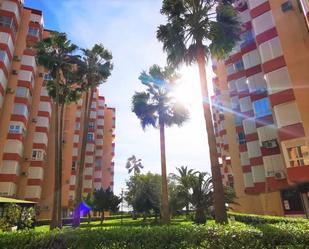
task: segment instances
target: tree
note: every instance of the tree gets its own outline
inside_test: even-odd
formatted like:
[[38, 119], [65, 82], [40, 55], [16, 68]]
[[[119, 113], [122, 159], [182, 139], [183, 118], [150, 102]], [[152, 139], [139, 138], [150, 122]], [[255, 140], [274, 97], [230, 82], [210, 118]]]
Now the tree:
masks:
[[127, 159], [126, 168], [127, 169], [129, 174], [130, 174], [133, 170], [134, 174], [139, 174], [144, 167], [141, 162], [141, 159], [137, 159], [135, 155], [133, 155]]
[[94, 210], [99, 211], [101, 214], [101, 225], [102, 225], [105, 218], [105, 213], [103, 212], [111, 211], [115, 212], [116, 211], [119, 209], [119, 205], [121, 202], [121, 198], [118, 197], [114, 195], [112, 190], [109, 188], [105, 190], [102, 187], [101, 189], [95, 190], [94, 189], [93, 196], [94, 200], [93, 202]]
[[98, 86], [107, 80], [111, 73], [113, 66], [111, 62], [112, 58], [112, 54], [101, 44], [95, 44], [92, 49], [82, 49], [83, 54], [80, 65], [83, 72], [83, 78], [82, 87], [85, 92], [84, 114], [85, 114], [83, 125], [82, 141], [80, 153], [80, 162], [77, 166], [76, 188], [75, 193], [75, 205], [73, 226], [76, 227], [80, 225], [80, 211], [79, 209], [82, 197], [82, 187], [84, 168], [86, 153], [86, 149], [88, 130], [88, 125], [90, 117], [92, 100], [95, 92]]
[[182, 199], [186, 209], [186, 214], [187, 218], [189, 215], [190, 195], [190, 189], [192, 184], [193, 178], [196, 173], [193, 169], [188, 169], [188, 167], [186, 166], [181, 166], [180, 168], [176, 168], [178, 172], [178, 176], [177, 174], [172, 174], [171, 177], [176, 180], [176, 181], [178, 184], [178, 199]]
[[209, 150], [215, 195], [214, 202], [216, 218], [217, 223], [227, 223], [227, 215], [224, 205], [224, 193], [217, 156], [216, 143], [213, 126], [212, 119], [205, 66], [207, 58], [211, 55], [219, 59], [223, 58], [229, 54], [239, 39], [240, 33], [240, 25], [237, 19], [237, 13], [231, 4], [231, 0], [209, 0], [205, 1], [199, 0], [163, 0], [161, 13], [167, 17], [167, 24], [159, 26], [157, 32], [157, 39], [163, 43], [163, 48], [167, 53], [167, 58], [168, 64], [177, 67], [184, 62], [188, 65], [197, 62], [199, 70], [200, 83], [203, 100], [203, 105], [204, 115], [208, 137]]
[[193, 178], [192, 185], [192, 192], [191, 201], [193, 205], [194, 205], [196, 210], [195, 217], [195, 222], [198, 224], [204, 224], [206, 221], [205, 211], [212, 205], [213, 201], [213, 188], [212, 179], [207, 173], [199, 172], [198, 172], [196, 176]]
[[61, 200], [62, 178], [62, 145], [61, 141], [63, 141], [63, 124], [64, 108], [66, 104], [77, 101], [81, 94], [82, 89], [76, 83], [79, 79], [79, 75], [75, 63], [79, 57], [74, 55], [78, 47], [69, 41], [65, 33], [52, 32], [50, 37], [44, 39], [37, 43], [35, 47], [37, 52], [37, 60], [38, 64], [44, 67], [48, 71], [53, 80], [49, 80], [46, 85], [49, 96], [52, 98], [54, 106], [54, 120], [53, 118], [55, 133], [55, 170], [54, 197], [52, 213], [51, 229], [62, 226], [61, 221]]
[[133, 213], [137, 212], [143, 214], [144, 220], [149, 214], [153, 213], [157, 216], [160, 212], [161, 198], [161, 190], [160, 192], [161, 184], [161, 176], [157, 174], [153, 174], [149, 172], [150, 173], [144, 174], [139, 174], [131, 176], [129, 181], [126, 183], [128, 190], [125, 198], [128, 204], [133, 207]]
[[174, 82], [177, 77], [177, 74], [169, 68], [162, 69], [157, 65], [153, 65], [149, 70], [149, 74], [142, 72], [139, 78], [143, 84], [148, 88], [143, 92], [135, 92], [132, 101], [132, 110], [140, 120], [142, 128], [144, 129], [148, 126], [152, 126], [155, 128], [159, 128], [160, 132], [161, 169], [162, 179], [162, 219], [163, 223], [169, 223], [170, 217], [169, 218], [168, 195], [166, 167], [165, 142], [165, 126], [171, 126], [175, 124], [179, 126], [183, 124], [188, 118], [188, 111], [185, 106], [172, 96], [171, 91]]

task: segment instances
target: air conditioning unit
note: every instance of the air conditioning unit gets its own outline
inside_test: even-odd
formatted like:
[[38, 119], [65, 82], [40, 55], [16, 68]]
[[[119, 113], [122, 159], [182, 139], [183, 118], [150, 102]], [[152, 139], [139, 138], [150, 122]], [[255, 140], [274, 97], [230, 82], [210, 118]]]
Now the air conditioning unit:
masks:
[[24, 171], [22, 173], [21, 171], [21, 176], [28, 176], [28, 173]]
[[275, 171], [267, 171], [266, 175], [267, 173], [267, 177], [274, 177], [275, 175]]
[[277, 180], [286, 179], [286, 175], [284, 171], [276, 171], [274, 174], [274, 178]]
[[14, 75], [18, 75], [18, 71], [14, 69], [12, 71], [13, 76]]
[[33, 123], [37, 123], [37, 119], [36, 118], [32, 118], [31, 122]]
[[14, 89], [8, 87], [5, 92], [7, 93], [5, 94], [14, 94], [15, 90], [14, 92]]
[[278, 147], [278, 143], [276, 139], [272, 139], [274, 140], [263, 141], [262, 144], [262, 146], [266, 148], [274, 148]]

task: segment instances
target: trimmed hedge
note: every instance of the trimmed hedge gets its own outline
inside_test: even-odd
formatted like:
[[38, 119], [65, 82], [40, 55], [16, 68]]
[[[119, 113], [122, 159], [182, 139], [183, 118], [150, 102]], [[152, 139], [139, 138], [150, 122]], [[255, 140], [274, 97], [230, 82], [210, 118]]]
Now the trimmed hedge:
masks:
[[237, 221], [242, 222], [248, 224], [267, 224], [286, 223], [309, 223], [308, 219], [298, 218], [281, 217], [277, 216], [257, 215], [250, 214], [246, 214], [230, 212], [228, 213], [229, 217], [229, 218], [233, 218]]
[[263, 249], [286, 248], [309, 248], [309, 226], [306, 224], [287, 224], [285, 223], [269, 225], [263, 224], [254, 227], [237, 223], [228, 225], [196, 226], [192, 225], [176, 226], [132, 227], [116, 227], [108, 229], [83, 229], [55, 231], [46, 233], [39, 233], [32, 231], [0, 234], [0, 249], [64, 249], [120, 249], [124, 248], [129, 249], [195, 249], [201, 248], [208, 249]]

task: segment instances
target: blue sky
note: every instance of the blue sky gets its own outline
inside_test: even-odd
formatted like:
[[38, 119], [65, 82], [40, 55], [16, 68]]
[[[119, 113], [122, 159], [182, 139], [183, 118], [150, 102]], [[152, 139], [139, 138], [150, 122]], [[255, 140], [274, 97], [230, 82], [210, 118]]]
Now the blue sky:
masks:
[[[115, 177], [115, 191], [117, 195], [125, 185], [125, 180], [129, 177], [125, 167], [126, 159], [133, 154], [142, 159], [145, 168], [144, 172], [150, 171], [160, 173], [159, 131], [150, 128], [145, 131], [141, 129], [139, 122], [131, 110], [131, 98], [135, 91], [144, 89], [137, 78], [142, 70], [147, 69], [153, 64], [165, 65], [165, 56], [162, 50], [162, 45], [156, 39], [155, 35], [157, 26], [164, 23], [164, 18], [160, 14], [161, 0], [25, 0], [25, 6], [43, 10], [45, 28], [66, 32], [71, 40], [80, 47], [90, 48], [96, 43], [103, 43], [113, 54], [114, 69], [110, 78], [106, 84], [100, 88], [100, 93], [106, 97], [106, 103], [110, 106], [116, 108], [116, 136]], [[179, 96], [188, 106], [191, 112], [191, 119], [181, 128], [176, 127], [168, 128], [166, 132], [166, 148], [168, 172], [175, 172], [175, 168], [185, 164], [197, 170], [210, 171], [207, 140], [204, 122], [202, 115], [201, 99], [199, 89], [198, 72], [196, 67], [188, 68], [181, 68], [183, 86], [179, 91]], [[209, 80], [213, 74], [208, 66]]]

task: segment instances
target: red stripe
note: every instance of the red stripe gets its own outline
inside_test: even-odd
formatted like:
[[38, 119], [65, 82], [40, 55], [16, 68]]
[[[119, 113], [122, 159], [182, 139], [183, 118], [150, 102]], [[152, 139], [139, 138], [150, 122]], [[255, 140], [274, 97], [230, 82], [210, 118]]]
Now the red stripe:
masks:
[[299, 138], [304, 137], [305, 137], [305, 133], [304, 128], [302, 124], [303, 123], [298, 123], [296, 124], [295, 124], [283, 127], [279, 129], [278, 134], [279, 137], [281, 141], [282, 141]]
[[263, 165], [263, 157], [259, 156], [261, 157], [250, 158], [250, 162], [251, 166]]
[[285, 66], [286, 66], [286, 65], [285, 61], [284, 56], [279, 56], [281, 57], [278, 57], [269, 61], [265, 62], [262, 66], [264, 73], [268, 73], [272, 71], [274, 71]]
[[21, 156], [19, 154], [15, 153], [4, 153], [3, 156], [3, 160], [10, 160], [17, 161], [21, 160]]
[[101, 179], [100, 178], [96, 178], [95, 177], [94, 182], [101, 182]]
[[48, 147], [44, 144], [40, 143], [33, 143], [33, 148], [35, 149], [39, 149], [46, 150], [47, 148]]
[[18, 179], [18, 176], [15, 174], [0, 174], [0, 182], [11, 182], [16, 183]]
[[271, 115], [269, 115], [264, 117], [258, 118], [256, 118], [256, 128], [262, 127], [268, 125], [272, 124], [274, 123], [273, 116]]
[[44, 167], [44, 161], [31, 161], [31, 166], [36, 167]]
[[92, 175], [87, 175], [83, 177], [85, 178], [83, 179], [87, 180], [91, 180], [92, 179]]
[[85, 163], [85, 167], [88, 168], [92, 167], [94, 165], [91, 163]]
[[32, 89], [32, 85], [31, 82], [27, 81], [19, 80], [18, 81], [17, 85], [23, 87], [29, 88], [31, 90]]
[[293, 89], [289, 89], [269, 95], [269, 98], [272, 105], [273, 106], [288, 102], [295, 100], [294, 92]]
[[267, 91], [266, 91], [262, 93], [256, 93], [256, 92], [251, 94], [250, 97], [250, 98], [252, 102], [263, 98], [267, 97]]
[[30, 71], [34, 74], [32, 75], [35, 75], [34, 67], [33, 66], [25, 65], [21, 65], [20, 69], [23, 70]]
[[44, 111], [38, 111], [38, 116], [46, 117], [50, 117], [50, 112]]
[[36, 51], [35, 50], [30, 48], [26, 48], [23, 52], [23, 55], [35, 56], [36, 55]]
[[17, 103], [23, 104], [27, 106], [29, 105], [29, 99], [28, 98], [20, 97], [15, 97], [14, 102]]
[[27, 181], [27, 185], [32, 186], [41, 186], [43, 182], [41, 179], [28, 179]]
[[270, 10], [270, 6], [268, 1], [266, 2], [265, 2], [254, 8], [250, 11], [250, 13], [253, 19], [254, 18], [255, 18], [261, 15]]
[[40, 101], [45, 102], [51, 102], [51, 98], [48, 96], [40, 96]]
[[84, 188], [83, 191], [84, 193], [88, 193], [92, 192], [92, 189], [90, 188]]
[[18, 140], [22, 142], [23, 140], [23, 135], [21, 134], [16, 134], [8, 133], [7, 135], [7, 139], [9, 139]]
[[281, 147], [269, 148], [261, 147], [261, 151], [263, 156], [267, 156], [279, 154], [281, 153], [280, 148]]
[[256, 74], [262, 72], [262, 68], [261, 65], [257, 65], [248, 69], [246, 69], [245, 74], [246, 77], [248, 77]]
[[278, 34], [277, 31], [275, 27], [272, 28], [263, 32], [256, 36], [256, 41], [258, 45], [262, 44], [262, 43], [272, 39], [273, 38], [274, 38], [279, 35]]
[[235, 80], [241, 78], [245, 76], [245, 71], [243, 70], [232, 74], [228, 76], [227, 77], [227, 81], [230, 81]]
[[71, 190], [75, 190], [75, 185], [70, 185], [69, 189]]
[[245, 165], [247, 166], [242, 166], [242, 172], [245, 173], [251, 172], [251, 165]]
[[245, 131], [244, 130], [244, 129], [242, 125], [236, 127], [236, 132], [240, 133]]
[[239, 144], [239, 152], [243, 152], [247, 151], [247, 145], [245, 144]]
[[26, 127], [27, 125], [27, 119], [26, 117], [22, 115], [12, 114], [11, 117], [11, 119], [9, 120], [14, 121], [18, 121], [23, 122]]
[[243, 54], [245, 54], [256, 49], [257, 47], [255, 42], [253, 40], [253, 42], [241, 48], [242, 55]]
[[36, 126], [35, 131], [35, 132], [39, 132], [48, 134], [48, 128], [46, 127], [40, 127]]
[[248, 142], [258, 140], [258, 133], [253, 133], [245, 135], [247, 143]]

